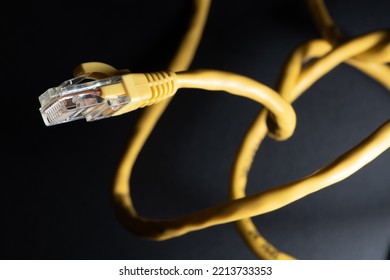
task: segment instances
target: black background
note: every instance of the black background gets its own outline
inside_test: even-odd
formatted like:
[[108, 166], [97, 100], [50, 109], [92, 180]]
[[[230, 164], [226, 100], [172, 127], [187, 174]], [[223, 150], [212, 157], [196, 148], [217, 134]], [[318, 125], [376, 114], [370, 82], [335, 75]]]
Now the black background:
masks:
[[[85, 2], [53, 1], [45, 4], [34, 2], [3, 9], [8, 18], [2, 18], [1, 66], [2, 118], [2, 177], [0, 193], [0, 258], [5, 259], [256, 259], [255, 255], [248, 249], [232, 224], [217, 226], [163, 242], [149, 241], [127, 232], [116, 219], [111, 202], [111, 188], [116, 168], [141, 111], [91, 123], [80, 121], [52, 127], [45, 127], [39, 112], [38, 96], [46, 90], [71, 77], [73, 68], [82, 62], [99, 61], [136, 72], [165, 70], [186, 28], [192, 9], [192, 1], [168, 1]], [[230, 174], [235, 154], [247, 128], [261, 108], [258, 104], [238, 97], [198, 90], [181, 90], [174, 99], [147, 143], [136, 164], [131, 182], [136, 207], [142, 216], [160, 218], [178, 217], [226, 201]], [[389, 155], [388, 151], [359, 172], [342, 182], [281, 209], [254, 219], [261, 232], [279, 248], [301, 259], [388, 259], [390, 250], [390, 198]], [[281, 143], [266, 139], [257, 155], [249, 178], [248, 193], [253, 193], [291, 181], [307, 175], [335, 158], [366, 137], [389, 117], [390, 95], [383, 87], [349, 66], [340, 65], [310, 88], [294, 105], [298, 119], [296, 131], [292, 139]], [[319, 37], [304, 1], [273, 0], [261, 1], [214, 0], [204, 35], [191, 69], [210, 68], [231, 71], [251, 77], [274, 88], [284, 62], [295, 47], [308, 40]], [[354, 36], [380, 28], [390, 27], [390, 1], [333, 1], [326, 1], [334, 19], [347, 36]]]

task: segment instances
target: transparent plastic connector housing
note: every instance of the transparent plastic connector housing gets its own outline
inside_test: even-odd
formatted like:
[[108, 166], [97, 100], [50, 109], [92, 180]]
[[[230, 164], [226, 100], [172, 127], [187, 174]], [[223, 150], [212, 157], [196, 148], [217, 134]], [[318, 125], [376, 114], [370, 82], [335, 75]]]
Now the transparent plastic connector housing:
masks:
[[103, 98], [99, 88], [106, 85], [120, 83], [122, 80], [121, 76], [115, 76], [103, 79], [96, 80], [87, 76], [83, 76], [67, 80], [57, 87], [51, 88], [38, 97], [41, 105], [40, 111], [46, 125], [49, 126], [68, 122], [84, 118], [88, 121], [92, 121], [110, 117], [121, 108], [130, 102], [130, 98], [124, 95], [114, 96], [107, 98]]

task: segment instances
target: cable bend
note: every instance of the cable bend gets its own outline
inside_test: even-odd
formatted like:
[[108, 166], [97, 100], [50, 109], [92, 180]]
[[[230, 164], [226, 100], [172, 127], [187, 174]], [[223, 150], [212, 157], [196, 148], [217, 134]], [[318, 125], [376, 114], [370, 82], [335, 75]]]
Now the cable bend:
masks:
[[257, 102], [265, 106], [270, 112], [267, 121], [268, 130], [271, 137], [277, 140], [287, 140], [293, 133], [296, 126], [296, 115], [294, 110], [291, 105], [287, 102], [274, 90], [254, 80], [244, 76], [229, 72], [213, 70], [195, 70], [193, 71], [182, 72], [176, 73], [177, 77], [178, 88], [196, 88], [211, 91], [224, 91], [236, 95], [248, 98]]

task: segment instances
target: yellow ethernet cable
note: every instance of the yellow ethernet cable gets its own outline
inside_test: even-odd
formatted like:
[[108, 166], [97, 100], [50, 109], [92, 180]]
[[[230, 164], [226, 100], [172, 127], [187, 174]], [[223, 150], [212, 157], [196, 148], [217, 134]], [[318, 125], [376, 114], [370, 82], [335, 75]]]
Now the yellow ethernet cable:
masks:
[[[41, 105], [40, 111], [46, 125], [54, 125], [84, 118], [89, 121], [120, 115], [144, 107], [143, 112], [117, 171], [113, 189], [114, 206], [119, 220], [132, 233], [154, 240], [164, 240], [216, 225], [232, 222], [236, 222], [238, 230], [248, 245], [260, 259], [294, 259], [294, 257], [278, 250], [263, 237], [250, 218], [279, 209], [302, 198], [347, 178], [366, 165], [388, 149], [390, 145], [390, 119], [365, 139], [327, 165], [307, 176], [296, 181], [248, 196], [245, 192], [249, 172], [252, 166], [253, 159], [262, 141], [267, 135], [278, 141], [286, 140], [293, 134], [296, 124], [296, 116], [291, 104], [315, 82], [341, 63], [347, 63], [368, 75], [390, 90], [390, 69], [387, 64], [390, 60], [390, 32], [386, 30], [376, 31], [353, 38], [345, 38], [331, 19], [323, 0], [308, 0], [308, 5], [323, 38], [311, 40], [297, 47], [289, 57], [281, 74], [276, 90], [244, 76], [229, 72], [208, 69], [187, 71], [198, 46], [207, 17], [210, 4], [210, 0], [195, 0], [195, 11], [191, 24], [170, 66], [168, 71], [148, 73], [129, 73], [125, 70], [118, 70], [107, 64], [95, 62], [83, 63], [74, 72], [76, 77], [48, 90], [39, 97]], [[142, 148], [170, 100], [182, 88], [195, 88], [210, 91], [221, 91], [247, 98], [259, 103], [264, 107], [247, 132], [237, 154], [231, 177], [230, 192], [230, 199], [224, 203], [178, 219], [160, 220], [147, 219], [139, 216], [133, 205], [130, 190], [130, 177], [136, 160]]]

